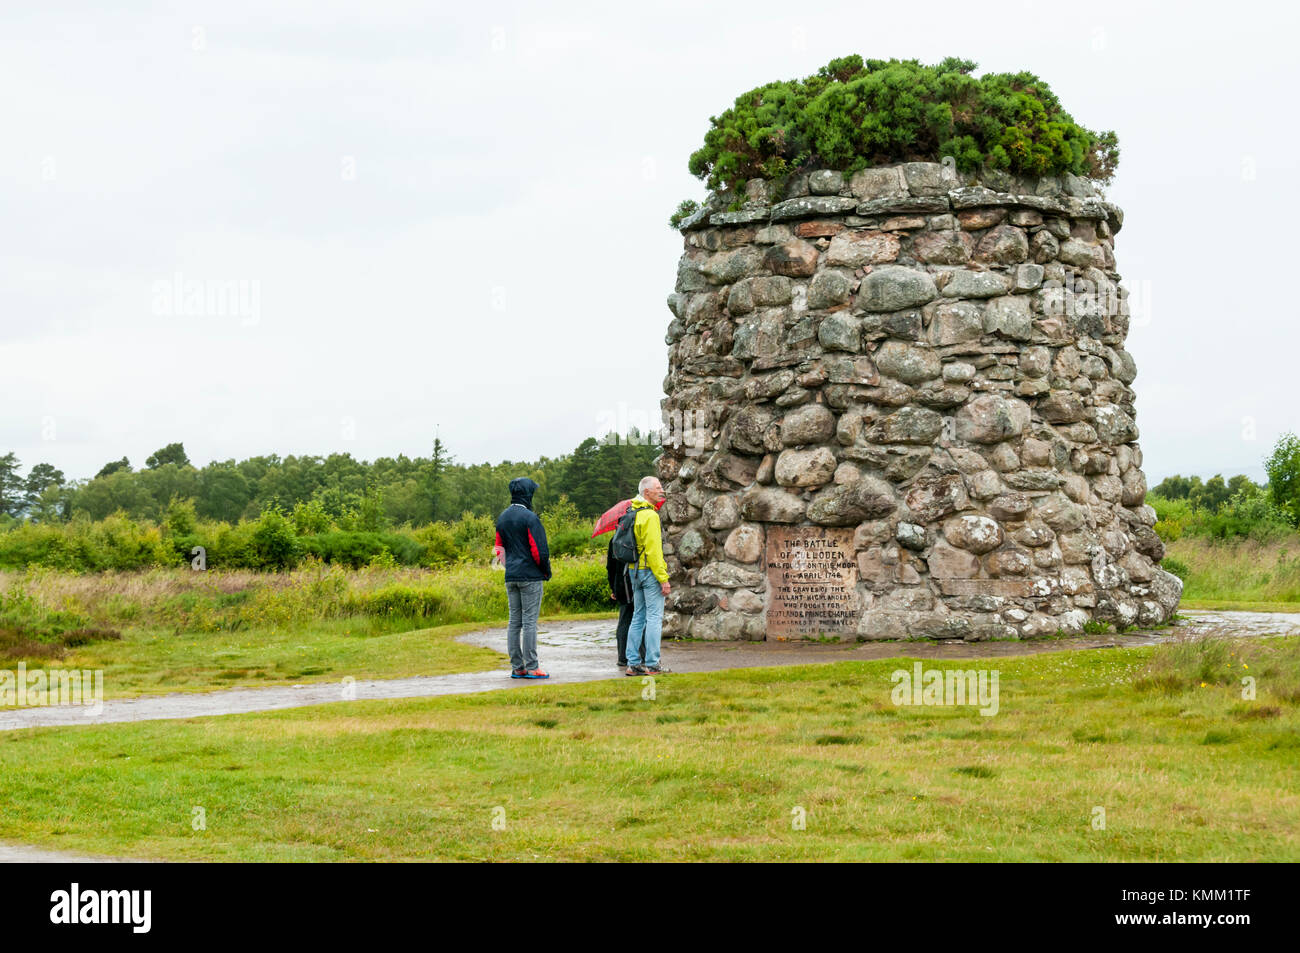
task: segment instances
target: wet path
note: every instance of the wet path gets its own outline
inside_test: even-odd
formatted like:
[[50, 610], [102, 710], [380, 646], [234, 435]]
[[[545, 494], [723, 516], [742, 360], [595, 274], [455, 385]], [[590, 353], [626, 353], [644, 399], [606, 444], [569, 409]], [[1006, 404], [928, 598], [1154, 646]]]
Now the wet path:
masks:
[[116, 858], [84, 855], [67, 852], [49, 850], [33, 847], [0, 843], [0, 864], [9, 863], [109, 863], [138, 862], [133, 859], [127, 860]]
[[[1248, 637], [1266, 635], [1287, 635], [1300, 634], [1300, 612], [1295, 613], [1183, 610], [1181, 614], [1187, 617], [1172, 631], [1181, 636], [1198, 635], [1221, 635], [1233, 637]], [[1161, 633], [1162, 639], [1169, 637]]]

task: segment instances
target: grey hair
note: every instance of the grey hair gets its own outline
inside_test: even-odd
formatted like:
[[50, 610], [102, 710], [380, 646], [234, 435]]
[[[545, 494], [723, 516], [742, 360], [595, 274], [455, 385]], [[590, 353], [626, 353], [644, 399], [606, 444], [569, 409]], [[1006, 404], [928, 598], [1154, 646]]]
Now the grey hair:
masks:
[[658, 478], [654, 476], [645, 476], [639, 481], [638, 488], [638, 494], [644, 494], [650, 487], [659, 482]]

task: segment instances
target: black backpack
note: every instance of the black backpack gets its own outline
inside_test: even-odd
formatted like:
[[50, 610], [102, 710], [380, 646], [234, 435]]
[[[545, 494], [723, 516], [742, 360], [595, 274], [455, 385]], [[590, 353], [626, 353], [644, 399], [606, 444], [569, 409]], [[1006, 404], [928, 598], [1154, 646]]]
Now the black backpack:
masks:
[[612, 542], [612, 552], [614, 557], [618, 562], [626, 564], [635, 564], [639, 563], [640, 556], [636, 541], [634, 527], [639, 509], [629, 506], [626, 512], [619, 518]]

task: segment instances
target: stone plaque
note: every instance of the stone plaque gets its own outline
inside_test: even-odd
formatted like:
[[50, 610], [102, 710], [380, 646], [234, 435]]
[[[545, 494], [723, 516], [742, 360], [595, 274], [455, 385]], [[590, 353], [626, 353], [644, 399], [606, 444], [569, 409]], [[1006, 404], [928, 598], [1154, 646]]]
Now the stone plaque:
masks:
[[766, 535], [766, 630], [768, 638], [813, 638], [823, 635], [855, 636], [860, 613], [857, 591], [857, 566], [852, 546], [853, 530], [808, 526], [794, 526], [769, 524]]

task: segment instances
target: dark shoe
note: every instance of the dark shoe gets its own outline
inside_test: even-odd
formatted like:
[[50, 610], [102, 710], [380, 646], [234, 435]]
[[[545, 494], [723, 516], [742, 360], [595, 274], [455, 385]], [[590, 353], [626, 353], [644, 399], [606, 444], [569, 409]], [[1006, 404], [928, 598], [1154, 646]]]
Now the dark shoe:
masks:
[[512, 669], [511, 677], [517, 679], [526, 677], [526, 669]]
[[531, 671], [526, 671], [521, 677], [529, 679], [547, 679], [551, 676], [540, 669], [536, 669]]
[[672, 670], [663, 666], [658, 666], [645, 669], [647, 674], [652, 676], [671, 673]]
[[619, 660], [617, 663], [617, 667], [622, 668], [626, 668], [627, 664], [626, 660]]
[[646, 669], [640, 666], [629, 666], [624, 673], [627, 676], [646, 675]]

